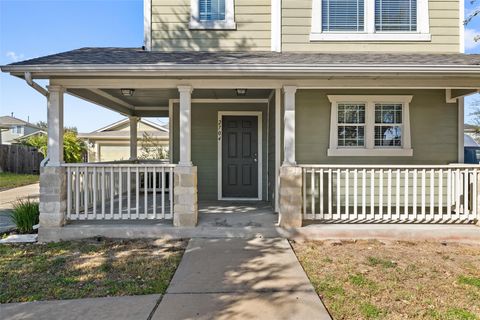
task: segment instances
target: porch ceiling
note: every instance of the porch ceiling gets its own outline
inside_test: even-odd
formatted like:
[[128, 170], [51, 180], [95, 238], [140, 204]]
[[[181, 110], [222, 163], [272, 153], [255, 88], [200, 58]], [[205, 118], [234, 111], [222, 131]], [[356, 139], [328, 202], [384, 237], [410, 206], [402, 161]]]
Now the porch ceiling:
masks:
[[[77, 97], [102, 106], [125, 115], [164, 117], [168, 117], [169, 99], [179, 99], [178, 89], [135, 89], [133, 96], [126, 96], [122, 95], [120, 88], [116, 89], [108, 88], [98, 88], [94, 89], [90, 88], [71, 88], [66, 91]], [[272, 90], [260, 89], [253, 89], [247, 90], [246, 96], [237, 96], [235, 89], [199, 89], [193, 91], [191, 99], [268, 99]]]

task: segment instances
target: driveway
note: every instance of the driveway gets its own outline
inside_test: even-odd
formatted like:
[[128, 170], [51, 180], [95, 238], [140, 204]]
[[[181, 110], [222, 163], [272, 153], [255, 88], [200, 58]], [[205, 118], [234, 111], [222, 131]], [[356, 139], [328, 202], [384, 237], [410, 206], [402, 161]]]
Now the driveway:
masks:
[[29, 185], [10, 189], [0, 192], [0, 233], [6, 232], [14, 228], [14, 226], [9, 216], [9, 214], [13, 207], [14, 202], [20, 199], [24, 199], [29, 198], [38, 201], [39, 197], [39, 183]]

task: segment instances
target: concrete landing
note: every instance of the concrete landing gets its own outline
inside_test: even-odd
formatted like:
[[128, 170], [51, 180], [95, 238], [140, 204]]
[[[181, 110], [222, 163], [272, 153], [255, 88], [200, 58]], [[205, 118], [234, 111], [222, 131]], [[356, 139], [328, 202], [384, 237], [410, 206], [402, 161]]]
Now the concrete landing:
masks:
[[147, 295], [143, 296], [136, 296], [116, 297], [62, 300], [33, 302], [4, 304], [0, 304], [0, 319], [5, 320], [29, 320], [31, 319], [40, 320], [115, 320], [119, 319], [126, 320], [139, 320], [143, 319], [147, 320], [156, 307], [161, 295]]
[[288, 320], [303, 319], [331, 319], [323, 304], [314, 290], [287, 241], [283, 239], [268, 239], [257, 238], [249, 240], [241, 239], [192, 239], [166, 293], [152, 319], [156, 320], [205, 319], [265, 319]]

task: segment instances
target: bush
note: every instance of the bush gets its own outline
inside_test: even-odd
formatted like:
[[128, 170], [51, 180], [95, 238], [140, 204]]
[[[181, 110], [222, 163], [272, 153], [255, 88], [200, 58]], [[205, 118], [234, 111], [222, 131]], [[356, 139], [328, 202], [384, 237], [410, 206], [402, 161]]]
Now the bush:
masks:
[[18, 200], [13, 206], [13, 210], [10, 215], [19, 233], [29, 233], [33, 232], [33, 226], [39, 223], [39, 203], [28, 199], [26, 200]]

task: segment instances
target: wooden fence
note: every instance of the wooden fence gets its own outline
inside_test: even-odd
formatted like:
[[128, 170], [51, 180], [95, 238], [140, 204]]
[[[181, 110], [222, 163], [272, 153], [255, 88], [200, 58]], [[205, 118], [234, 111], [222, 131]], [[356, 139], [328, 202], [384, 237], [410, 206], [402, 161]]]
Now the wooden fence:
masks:
[[40, 164], [43, 159], [43, 155], [39, 152], [37, 148], [21, 145], [0, 145], [0, 172], [8, 172], [24, 174], [39, 174], [40, 170]]

